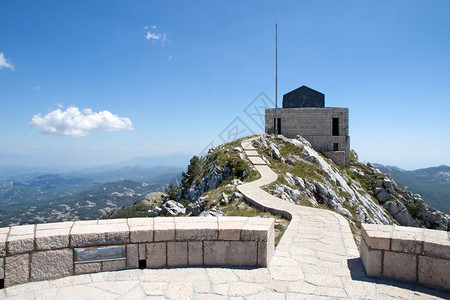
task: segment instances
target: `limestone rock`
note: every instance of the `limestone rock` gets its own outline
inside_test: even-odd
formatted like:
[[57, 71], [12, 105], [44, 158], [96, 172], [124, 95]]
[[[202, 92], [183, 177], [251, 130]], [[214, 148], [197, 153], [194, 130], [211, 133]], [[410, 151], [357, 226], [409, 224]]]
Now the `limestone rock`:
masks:
[[175, 216], [181, 214], [185, 214], [186, 212], [186, 210], [182, 204], [173, 200], [169, 200], [165, 202], [162, 207], [162, 213], [167, 216]]
[[271, 151], [271, 155], [274, 159], [281, 160], [281, 155], [277, 147], [274, 143], [271, 142], [269, 143]]
[[159, 207], [155, 207], [154, 209], [150, 210], [148, 210], [147, 217], [156, 217], [160, 215], [161, 215], [162, 211], [163, 210]]
[[220, 201], [221, 202], [219, 203], [223, 205], [228, 204], [229, 200], [229, 198], [227, 194], [223, 193], [222, 193]]
[[231, 202], [238, 201], [241, 199], [242, 199], [243, 195], [242, 194], [238, 192], [234, 192], [231, 197]]
[[207, 211], [204, 211], [198, 216], [203, 217], [219, 217], [223, 215], [223, 213], [219, 210], [213, 208]]
[[189, 203], [186, 209], [186, 213], [190, 213], [191, 216], [197, 216], [199, 215], [205, 210], [208, 198], [207, 196], [203, 197], [200, 197], [197, 201]]
[[384, 203], [388, 200], [393, 198], [392, 194], [386, 190], [382, 188], [379, 188], [379, 192], [376, 195], [376, 196], [380, 203]]
[[384, 204], [383, 207], [390, 212], [393, 216], [401, 225], [413, 227], [420, 227], [420, 223], [410, 215], [410, 214], [406, 208], [399, 200], [394, 200], [396, 201], [389, 201]]

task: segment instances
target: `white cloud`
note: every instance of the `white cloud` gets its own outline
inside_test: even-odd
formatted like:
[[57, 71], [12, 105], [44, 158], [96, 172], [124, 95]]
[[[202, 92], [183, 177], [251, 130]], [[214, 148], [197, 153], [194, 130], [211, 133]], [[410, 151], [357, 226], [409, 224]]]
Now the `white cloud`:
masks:
[[159, 40], [161, 38], [161, 34], [153, 33], [152, 33], [149, 31], [147, 31], [146, 35], [146, 39], [149, 40]]
[[81, 112], [78, 108], [73, 106], [68, 108], [64, 111], [59, 108], [43, 116], [40, 113], [33, 116], [29, 126], [39, 129], [42, 133], [47, 134], [81, 137], [88, 135], [90, 131], [95, 130], [105, 131], [134, 130], [131, 119], [115, 115], [108, 111], [93, 112], [90, 108], [83, 109]]
[[5, 58], [3, 52], [0, 52], [0, 69], [4, 68], [8, 68], [12, 70], [13, 71], [15, 70], [13, 65]]
[[165, 42], [170, 42], [170, 41], [167, 37], [166, 33], [159, 33], [155, 31], [157, 27], [153, 25], [154, 26], [147, 27], [149, 26], [145, 26], [144, 29], [146, 30], [146, 34], [145, 36], [146, 40], [159, 41], [163, 46], [167, 43]]

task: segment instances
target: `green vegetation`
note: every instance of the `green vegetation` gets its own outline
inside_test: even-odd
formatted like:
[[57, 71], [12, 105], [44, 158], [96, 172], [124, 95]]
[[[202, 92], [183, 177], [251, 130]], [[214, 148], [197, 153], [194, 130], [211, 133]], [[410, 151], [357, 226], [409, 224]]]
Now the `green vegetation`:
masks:
[[424, 210], [425, 208], [424, 204], [422, 202], [418, 201], [414, 202], [410, 201], [405, 204], [405, 205], [407, 209], [413, 218], [416, 218], [420, 216]]

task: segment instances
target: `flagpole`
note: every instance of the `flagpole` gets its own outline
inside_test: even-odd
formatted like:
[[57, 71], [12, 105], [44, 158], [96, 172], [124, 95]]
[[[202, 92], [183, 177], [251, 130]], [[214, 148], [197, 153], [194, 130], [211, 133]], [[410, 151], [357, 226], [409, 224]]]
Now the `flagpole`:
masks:
[[275, 24], [276, 34], [276, 67], [275, 86], [275, 119], [274, 124], [275, 122], [274, 129], [275, 137], [279, 136], [278, 135], [278, 116], [277, 97], [277, 59], [277, 23]]

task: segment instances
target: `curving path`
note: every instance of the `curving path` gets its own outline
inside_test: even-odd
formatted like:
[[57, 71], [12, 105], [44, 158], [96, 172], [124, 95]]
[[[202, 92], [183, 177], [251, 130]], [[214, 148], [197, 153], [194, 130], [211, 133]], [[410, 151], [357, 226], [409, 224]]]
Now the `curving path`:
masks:
[[55, 280], [29, 283], [0, 290], [0, 298], [17, 299], [108, 299], [114, 298], [127, 299], [308, 299], [349, 299], [450, 299], [450, 294], [410, 284], [401, 283], [389, 280], [367, 278], [361, 263], [348, 223], [345, 218], [331, 211], [304, 207], [288, 203], [263, 191], [259, 188], [276, 180], [277, 176], [264, 162], [253, 147], [250, 139], [242, 142], [243, 149], [261, 175], [261, 179], [237, 187], [243, 193], [249, 202], [262, 209], [285, 215], [291, 221], [273, 255], [268, 268], [245, 269], [233, 268], [186, 268], [131, 270], [98, 273], [74, 276]]

